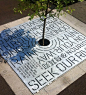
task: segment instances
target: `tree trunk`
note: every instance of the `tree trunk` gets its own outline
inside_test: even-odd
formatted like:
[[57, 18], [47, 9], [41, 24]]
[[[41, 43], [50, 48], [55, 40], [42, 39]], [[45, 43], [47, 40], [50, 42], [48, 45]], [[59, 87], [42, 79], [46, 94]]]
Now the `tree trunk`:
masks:
[[43, 39], [42, 37], [43, 41], [43, 45], [44, 47], [44, 42], [45, 36], [44, 38], [45, 34], [45, 30], [46, 22], [46, 17], [44, 20], [43, 31]]
[[43, 39], [42, 37], [43, 41], [43, 47], [44, 45], [44, 41], [45, 37], [44, 36], [45, 36], [45, 32], [46, 22], [48, 11], [48, 8], [49, 0], [47, 2], [47, 8], [45, 12], [45, 16], [46, 18], [44, 20], [43, 31], [43, 37], [42, 35]]

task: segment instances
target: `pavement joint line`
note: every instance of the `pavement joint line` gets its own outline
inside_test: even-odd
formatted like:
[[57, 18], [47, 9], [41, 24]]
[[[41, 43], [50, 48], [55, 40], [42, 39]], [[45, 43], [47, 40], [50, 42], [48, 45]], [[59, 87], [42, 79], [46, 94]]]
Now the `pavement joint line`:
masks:
[[[78, 66], [78, 67], [86, 73], [86, 71], [82, 69], [82, 68]], [[84, 74], [83, 73], [83, 75], [84, 75]]]
[[86, 62], [86, 60], [82, 61], [79, 65], [77, 66], [86, 73], [86, 71], [82, 68], [79, 66], [81, 64], [83, 64], [83, 62]]
[[[77, 66], [76, 66], [70, 70], [69, 72], [67, 72], [65, 74], [63, 74], [63, 77], [64, 77], [68, 83], [71, 85], [74, 82], [86, 73], [85, 72]], [[79, 72], [77, 73], [78, 76], [75, 76], [73, 75], [73, 77], [67, 76], [72, 73], [70, 73], [77, 69], [76, 68], [80, 69], [81, 72], [80, 73]], [[69, 79], [66, 79], [65, 77], [68, 77]], [[71, 78], [73, 79], [71, 80]], [[73, 78], [74, 78], [74, 81]], [[78, 70], [79, 71], [79, 70]], [[79, 75], [78, 74], [79, 74]], [[75, 78], [74, 77], [75, 77]], [[73, 80], [73, 81], [72, 80]]]

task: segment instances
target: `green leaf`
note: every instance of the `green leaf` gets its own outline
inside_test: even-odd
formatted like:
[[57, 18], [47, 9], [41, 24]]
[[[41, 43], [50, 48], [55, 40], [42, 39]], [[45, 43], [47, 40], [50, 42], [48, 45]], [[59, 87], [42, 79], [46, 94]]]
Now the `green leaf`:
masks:
[[[18, 6], [12, 10], [16, 13], [19, 12], [20, 14], [24, 13], [22, 12], [29, 9], [30, 11], [31, 9], [31, 13], [28, 14], [29, 17], [30, 15], [30, 19], [33, 19], [34, 16], [37, 15], [41, 18], [42, 15], [45, 19], [46, 18], [45, 13], [45, 12], [47, 8], [47, 4], [48, 0], [18, 0], [19, 2]], [[55, 9], [56, 7], [57, 12], [59, 12], [57, 15], [59, 18], [59, 14], [62, 15], [64, 14], [60, 14], [61, 10], [63, 10], [64, 3], [67, 8], [67, 10], [66, 11], [71, 14], [73, 14], [71, 13], [75, 10], [71, 8], [69, 8], [66, 6], [70, 3], [72, 3], [76, 1], [74, 0], [49, 0], [50, 3], [48, 3], [48, 8], [52, 5], [50, 4], [55, 4], [56, 5]], [[52, 16], [52, 17], [56, 15], [56, 13], [55, 15], [53, 14], [49, 15]], [[81, 2], [85, 0], [77, 0]], [[52, 9], [51, 12], [52, 14]], [[41, 12], [43, 13], [40, 13]]]

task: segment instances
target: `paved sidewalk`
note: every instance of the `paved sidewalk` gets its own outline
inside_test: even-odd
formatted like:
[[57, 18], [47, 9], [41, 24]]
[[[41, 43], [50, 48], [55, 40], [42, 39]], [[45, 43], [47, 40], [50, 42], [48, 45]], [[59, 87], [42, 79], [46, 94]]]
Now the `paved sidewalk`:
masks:
[[[37, 93], [33, 95], [58, 95], [56, 94], [62, 95], [66, 95], [63, 93], [66, 93], [63, 90], [69, 86], [70, 88], [70, 85], [76, 81], [78, 79], [85, 74], [86, 74], [86, 61], [84, 61], [69, 71], [64, 74], [53, 82], [53, 83], [48, 86], [45, 87]], [[15, 94], [16, 95], [32, 95], [32, 94], [20, 79], [8, 64], [3, 62], [0, 62], [0, 73], [1, 75], [6, 81], [11, 88], [12, 90]], [[75, 18], [68, 14], [65, 16], [67, 17], [63, 16], [59, 18], [77, 30], [86, 36], [86, 24], [84, 23], [83, 23]], [[2, 31], [4, 29], [13, 27], [20, 24], [28, 21], [28, 17], [26, 17], [16, 20], [12, 18], [10, 17], [10, 20], [9, 22], [8, 20], [9, 18], [8, 18], [9, 16], [6, 17], [7, 19], [7, 22], [4, 20], [4, 17], [3, 18], [0, 19], [3, 19], [3, 21], [0, 27], [0, 31]], [[85, 94], [80, 94], [81, 93], [77, 94], [73, 94], [76, 95], [83, 95]], [[10, 22], [10, 21], [11, 21], [14, 20], [16, 21]], [[63, 91], [62, 93], [59, 92]], [[7, 4], [6, 1], [5, 4]], [[80, 6], [79, 9], [81, 9]], [[79, 12], [78, 10], [77, 14]], [[7, 13], [5, 14], [6, 16], [7, 14]], [[82, 18], [81, 16], [80, 20]], [[2, 3], [1, 5], [3, 5]], [[2, 15], [2, 13], [0, 14]], [[6, 23], [8, 22], [10, 23]], [[84, 78], [86, 78], [85, 76]], [[7, 95], [9, 95], [8, 93]], [[67, 95], [69, 94], [65, 94]], [[4, 16], [4, 13], [3, 15]], [[5, 23], [7, 24], [4, 24]]]
[[14, 93], [6, 82], [0, 74], [0, 95], [16, 95]]
[[13, 9], [13, 8], [17, 6], [18, 2], [18, 0], [0, 0], [0, 25], [10, 22], [12, 22], [13, 21], [21, 18], [27, 16], [27, 15], [30, 11], [32, 14], [32, 11], [30, 10], [25, 11], [22, 15], [20, 13], [14, 14]]
[[[75, 81], [79, 78], [86, 73], [86, 67], [85, 69], [86, 63], [86, 61], [84, 61], [77, 66], [67, 72], [53, 82], [48, 86], [45, 87], [37, 93], [33, 95], [55, 95], [59, 93]], [[11, 68], [7, 63], [3, 63], [3, 61], [0, 65], [0, 73], [2, 76], [6, 81], [11, 88], [15, 94], [16, 95], [32, 95], [32, 94], [20, 79]], [[86, 35], [85, 29], [86, 25], [75, 18], [71, 16], [68, 13], [65, 18], [65, 16], [60, 17], [61, 21], [62, 20], [71, 26], [76, 29], [83, 34]], [[19, 19], [18, 20], [5, 24], [0, 26], [0, 31], [2, 31], [4, 29], [8, 28], [13, 27], [22, 23], [26, 22], [28, 19], [28, 17], [23, 17], [25, 18]]]
[[57, 95], [86, 95], [86, 74], [85, 74], [77, 80], [65, 89]]

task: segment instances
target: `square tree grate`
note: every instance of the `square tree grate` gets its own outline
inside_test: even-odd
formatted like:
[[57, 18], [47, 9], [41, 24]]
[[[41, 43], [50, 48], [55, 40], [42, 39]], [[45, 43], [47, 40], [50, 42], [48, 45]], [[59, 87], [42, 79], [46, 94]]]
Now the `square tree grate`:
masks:
[[43, 22], [38, 18], [33, 20], [11, 28], [1, 31], [0, 36], [0, 53], [5, 60], [7, 60], [8, 63], [13, 69], [17, 74], [30, 90], [33, 94], [37, 92], [42, 88], [47, 85], [67, 71], [75, 66], [85, 59], [86, 59], [86, 37], [59, 19], [55, 17], [55, 18], [50, 17], [50, 18], [47, 19], [46, 27], [45, 38], [49, 40], [50, 42], [51, 43], [47, 46], [40, 46], [38, 43], [38, 42], [42, 37], [43, 26]]

